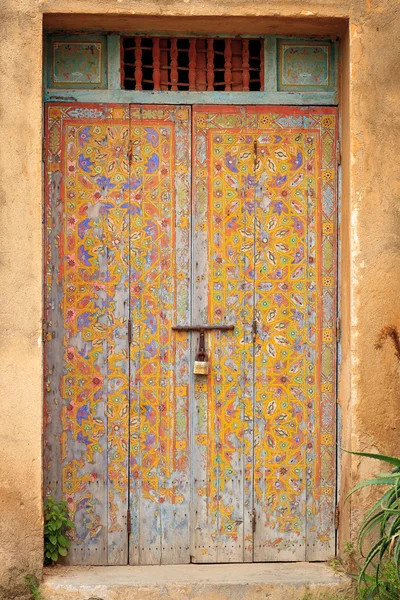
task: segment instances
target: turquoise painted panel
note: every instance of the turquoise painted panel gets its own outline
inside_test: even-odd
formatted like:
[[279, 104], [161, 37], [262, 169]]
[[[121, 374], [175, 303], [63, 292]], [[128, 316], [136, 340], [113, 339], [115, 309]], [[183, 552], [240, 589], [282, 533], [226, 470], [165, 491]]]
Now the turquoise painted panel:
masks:
[[52, 36], [49, 40], [48, 62], [49, 66], [49, 78], [48, 85], [53, 88], [107, 88], [107, 46], [106, 37], [78, 36], [68, 36], [60, 37]]
[[111, 89], [107, 90], [78, 90], [46, 89], [44, 95], [45, 102], [53, 101], [72, 102], [152, 104], [209, 105], [219, 104], [243, 106], [250, 105], [333, 105], [337, 104], [337, 94], [332, 91], [322, 91], [318, 93], [305, 89], [301, 92], [268, 91], [264, 92], [206, 92], [164, 91], [136, 91]]
[[278, 42], [278, 59], [277, 63], [278, 67], [278, 91], [327, 91], [335, 89], [334, 64], [335, 60], [334, 53], [334, 45], [331, 41], [301, 40], [296, 40], [280, 39]]

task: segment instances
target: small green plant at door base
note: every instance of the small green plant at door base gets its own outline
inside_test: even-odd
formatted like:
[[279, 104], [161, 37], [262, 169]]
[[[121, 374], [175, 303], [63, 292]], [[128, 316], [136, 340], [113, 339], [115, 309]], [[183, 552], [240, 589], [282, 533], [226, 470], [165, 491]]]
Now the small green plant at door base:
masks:
[[50, 565], [56, 563], [60, 556], [64, 557], [68, 554], [69, 541], [65, 534], [69, 528], [75, 527], [73, 523], [69, 518], [68, 504], [64, 501], [58, 501], [51, 497], [48, 497], [45, 503], [44, 510], [45, 523], [44, 526], [44, 561], [46, 565]]
[[[359, 591], [365, 591], [366, 600], [377, 598], [384, 600], [399, 600], [400, 596], [400, 458], [371, 453], [357, 452], [350, 452], [356, 455], [375, 459], [388, 464], [393, 467], [391, 472], [377, 474], [374, 478], [359, 483], [350, 493], [347, 498], [360, 489], [366, 487], [376, 486], [383, 489], [381, 496], [367, 514], [361, 526], [358, 536], [358, 544], [360, 553], [363, 559], [358, 575], [358, 583]], [[370, 534], [375, 535], [375, 542], [364, 555], [364, 542]]]
[[40, 590], [39, 583], [36, 577], [30, 575], [25, 577], [25, 582], [29, 589], [31, 596], [32, 600], [44, 600]]

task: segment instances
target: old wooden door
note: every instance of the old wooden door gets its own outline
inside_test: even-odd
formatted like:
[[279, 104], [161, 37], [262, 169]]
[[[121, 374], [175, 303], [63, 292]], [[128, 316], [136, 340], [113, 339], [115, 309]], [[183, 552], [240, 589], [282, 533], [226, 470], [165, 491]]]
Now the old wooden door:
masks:
[[[141, 564], [323, 559], [333, 553], [335, 365], [336, 183], [336, 114], [334, 109], [199, 107], [191, 111], [189, 107], [49, 104], [46, 117], [45, 292], [45, 492], [67, 499], [75, 525], [68, 563], [79, 564]], [[210, 376], [192, 376], [196, 335], [172, 331], [174, 324], [235, 324], [234, 332], [212, 332], [207, 336]]]
[[189, 562], [189, 344], [186, 339], [176, 340], [171, 328], [177, 321], [189, 321], [190, 255], [190, 108], [152, 106], [49, 104], [46, 111], [45, 212], [45, 494], [66, 499], [75, 523], [68, 560], [71, 564], [127, 564], [150, 564]]
[[213, 333], [209, 335], [210, 376], [194, 380], [193, 425], [193, 484], [192, 561], [201, 562], [324, 560], [334, 552], [335, 457], [335, 345], [336, 203], [336, 109], [311, 108], [249, 107], [196, 107], [193, 112], [193, 257], [193, 321], [235, 324], [235, 335]]

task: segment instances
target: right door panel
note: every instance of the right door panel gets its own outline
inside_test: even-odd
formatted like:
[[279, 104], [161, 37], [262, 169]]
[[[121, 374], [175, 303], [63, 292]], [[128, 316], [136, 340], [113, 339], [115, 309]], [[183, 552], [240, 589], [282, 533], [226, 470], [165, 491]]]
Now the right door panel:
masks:
[[[334, 553], [335, 459], [335, 395], [336, 217], [336, 165], [337, 109], [328, 108], [257, 107], [199, 107], [194, 110], [194, 208], [195, 280], [194, 313], [200, 322], [236, 324], [236, 336], [209, 335], [211, 374], [206, 383], [195, 383], [193, 447], [194, 475], [192, 558], [197, 562], [323, 560]], [[207, 259], [201, 263], [201, 246]]]

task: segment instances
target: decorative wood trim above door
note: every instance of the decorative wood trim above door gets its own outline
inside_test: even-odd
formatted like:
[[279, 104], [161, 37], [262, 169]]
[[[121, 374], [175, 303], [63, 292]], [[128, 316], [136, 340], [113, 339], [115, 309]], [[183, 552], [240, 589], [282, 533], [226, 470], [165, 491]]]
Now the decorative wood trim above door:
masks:
[[[328, 38], [299, 38], [284, 36], [200, 36], [192, 35], [187, 37], [139, 32], [134, 33], [112, 34], [102, 38], [101, 45], [103, 56], [107, 45], [107, 63], [103, 79], [107, 84], [92, 81], [93, 70], [99, 70], [94, 57], [83, 56], [82, 52], [96, 36], [80, 34], [66, 36], [48, 32], [47, 37], [48, 50], [46, 56], [44, 101], [119, 103], [164, 104], [228, 104], [263, 105], [270, 104], [293, 105], [336, 105], [338, 100], [337, 88], [338, 74], [338, 42]], [[74, 60], [73, 47], [69, 47], [68, 61], [63, 63], [64, 91], [58, 80], [56, 86], [52, 46], [58, 41], [76, 43], [76, 54], [78, 58]], [[261, 44], [263, 51], [258, 59], [256, 44]], [[180, 56], [185, 56], [184, 63], [180, 64]], [[70, 83], [74, 80], [80, 81], [76, 86]], [[128, 56], [127, 46], [133, 48]], [[129, 64], [125, 73], [124, 62]], [[75, 64], [76, 72], [70, 73]]]

